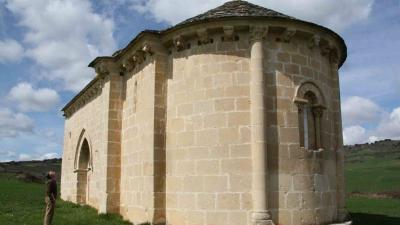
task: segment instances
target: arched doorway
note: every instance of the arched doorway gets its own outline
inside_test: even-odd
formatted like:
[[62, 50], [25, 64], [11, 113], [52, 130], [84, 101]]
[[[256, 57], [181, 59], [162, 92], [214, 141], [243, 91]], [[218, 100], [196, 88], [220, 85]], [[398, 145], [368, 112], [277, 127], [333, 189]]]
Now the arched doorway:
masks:
[[88, 172], [90, 169], [89, 165], [90, 159], [90, 151], [88, 142], [86, 138], [82, 141], [81, 149], [80, 147], [79, 154], [78, 162], [77, 179], [77, 202], [80, 204], [86, 204], [87, 200], [88, 186]]

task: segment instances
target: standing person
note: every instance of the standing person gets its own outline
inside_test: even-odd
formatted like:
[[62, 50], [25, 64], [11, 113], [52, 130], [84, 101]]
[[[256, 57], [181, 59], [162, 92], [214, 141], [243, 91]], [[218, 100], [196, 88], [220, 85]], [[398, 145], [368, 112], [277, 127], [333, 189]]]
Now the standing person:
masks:
[[57, 195], [57, 190], [56, 173], [53, 171], [49, 171], [46, 177], [47, 181], [46, 182], [46, 194], [45, 199], [46, 205], [44, 221], [44, 225], [51, 225], [52, 223], [56, 201]]

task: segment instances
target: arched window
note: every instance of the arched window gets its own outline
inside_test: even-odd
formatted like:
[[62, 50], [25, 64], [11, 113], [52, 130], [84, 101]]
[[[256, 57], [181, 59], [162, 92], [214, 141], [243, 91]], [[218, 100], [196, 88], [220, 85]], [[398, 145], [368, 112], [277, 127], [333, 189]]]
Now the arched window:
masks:
[[324, 104], [324, 100], [322, 94], [320, 90], [314, 83], [310, 82], [306, 82], [301, 85], [298, 89], [294, 100], [298, 107], [298, 117], [300, 146], [306, 149], [316, 149], [323, 148], [321, 137], [321, 121], [323, 110], [325, 109]]

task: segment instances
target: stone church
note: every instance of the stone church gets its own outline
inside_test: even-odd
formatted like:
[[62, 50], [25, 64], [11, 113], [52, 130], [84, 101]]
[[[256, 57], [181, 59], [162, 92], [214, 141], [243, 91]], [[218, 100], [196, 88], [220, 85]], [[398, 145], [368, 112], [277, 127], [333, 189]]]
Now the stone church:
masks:
[[338, 70], [345, 60], [347, 52], [344, 40], [330, 29], [243, 1], [231, 1], [162, 31], [148, 30], [142, 31], [125, 47], [112, 55], [97, 57], [88, 65], [96, 70], [96, 77], [64, 107], [65, 129], [61, 189], [61, 197], [65, 200], [94, 207], [101, 213], [117, 213], [135, 224], [206, 225], [301, 225], [350, 224], [345, 207], [341, 114]]

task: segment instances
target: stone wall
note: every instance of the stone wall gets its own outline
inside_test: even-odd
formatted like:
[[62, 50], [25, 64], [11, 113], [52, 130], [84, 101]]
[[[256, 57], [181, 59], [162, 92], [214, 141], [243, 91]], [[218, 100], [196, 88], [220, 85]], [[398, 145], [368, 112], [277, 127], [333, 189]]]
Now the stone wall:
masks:
[[146, 61], [139, 67], [135, 68], [135, 70], [125, 75], [125, 84], [126, 92], [123, 103], [122, 138], [121, 167], [121, 214], [126, 218], [136, 223], [152, 222], [153, 212], [154, 207], [153, 200], [154, 196], [153, 192], [154, 188], [153, 178], [154, 156], [154, 106], [155, 84], [155, 65], [154, 61]]
[[248, 224], [249, 213], [251, 209], [251, 158], [250, 143], [249, 64], [249, 45], [247, 36], [243, 32], [237, 41], [222, 41], [219, 35], [211, 36], [213, 43], [198, 45], [196, 40], [189, 42], [192, 48], [181, 51], [173, 51], [169, 65], [170, 71], [168, 80], [166, 166], [166, 211], [168, 223], [176, 225], [185, 224]]
[[[265, 59], [264, 64], [264, 70], [267, 81], [266, 89], [267, 93], [267, 115], [268, 131], [267, 144], [270, 183], [269, 204], [274, 222], [278, 224], [290, 225], [307, 224], [325, 224], [336, 220], [337, 207], [336, 194], [336, 152], [340, 145], [335, 137], [341, 136], [341, 130], [334, 129], [334, 125], [338, 122], [334, 114], [335, 110], [335, 103], [339, 102], [338, 95], [334, 95], [333, 76], [329, 57], [321, 54], [321, 48], [311, 48], [307, 45], [308, 40], [299, 38], [293, 39], [288, 42], [276, 42], [277, 36], [270, 35], [264, 42]], [[321, 123], [321, 149], [305, 149], [300, 147], [299, 130], [298, 107], [298, 105], [293, 102], [297, 88], [307, 81], [313, 82], [322, 92], [326, 101], [326, 108], [323, 112]]]
[[102, 87], [101, 91], [92, 98], [71, 117], [65, 119], [64, 144], [61, 183], [61, 198], [68, 201], [77, 202], [77, 176], [75, 164], [77, 159], [77, 155], [79, 151], [79, 139], [86, 138], [89, 144], [92, 164], [91, 169], [88, 173], [88, 186], [90, 190], [88, 193], [88, 200], [87, 204], [99, 209], [105, 197], [106, 183], [106, 158], [107, 146], [105, 141], [107, 135], [108, 117], [109, 85], [100, 83], [104, 82], [100, 80], [96, 84]]

